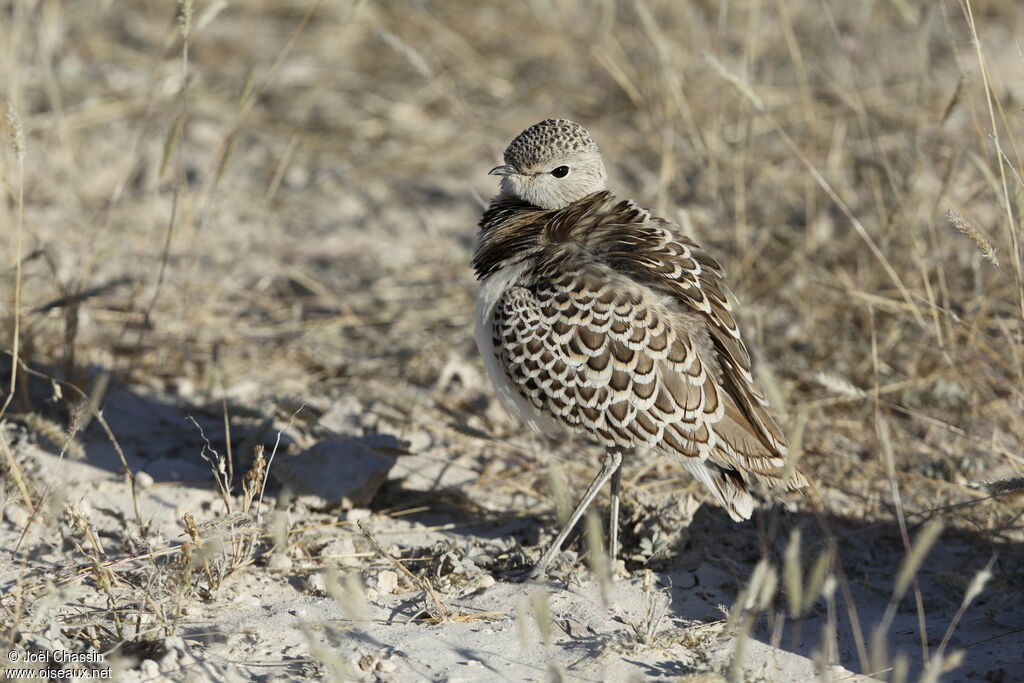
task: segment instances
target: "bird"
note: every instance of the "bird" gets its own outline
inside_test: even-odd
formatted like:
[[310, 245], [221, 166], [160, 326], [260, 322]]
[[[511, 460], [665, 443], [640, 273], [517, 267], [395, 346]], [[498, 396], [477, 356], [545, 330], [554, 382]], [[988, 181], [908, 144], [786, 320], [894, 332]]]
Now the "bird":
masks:
[[480, 283], [475, 312], [475, 341], [502, 406], [534, 431], [554, 437], [575, 432], [594, 438], [605, 450], [601, 468], [563, 528], [530, 574], [543, 577], [570, 532], [606, 483], [611, 482], [609, 553], [614, 560], [618, 550], [618, 503], [623, 456], [663, 452], [676, 460], [704, 485], [735, 522], [751, 518], [753, 510], [752, 484], [791, 491], [808, 485], [805, 475], [786, 464], [788, 443], [751, 374], [751, 360], [734, 317], [721, 265], [671, 222], [607, 190], [607, 172], [598, 146], [583, 126], [569, 119], [549, 118], [526, 128], [505, 148], [503, 162], [488, 173], [500, 177], [500, 190], [481, 217], [472, 266]]

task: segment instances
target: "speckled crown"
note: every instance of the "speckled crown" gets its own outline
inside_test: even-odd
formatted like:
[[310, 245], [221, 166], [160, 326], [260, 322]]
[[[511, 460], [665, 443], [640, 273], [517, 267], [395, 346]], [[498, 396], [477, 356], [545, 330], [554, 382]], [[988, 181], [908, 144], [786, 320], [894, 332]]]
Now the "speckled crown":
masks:
[[509, 145], [504, 153], [504, 162], [521, 170], [530, 168], [543, 161], [556, 157], [581, 152], [598, 152], [598, 147], [585, 128], [576, 122], [565, 119], [547, 119], [531, 126], [518, 135]]

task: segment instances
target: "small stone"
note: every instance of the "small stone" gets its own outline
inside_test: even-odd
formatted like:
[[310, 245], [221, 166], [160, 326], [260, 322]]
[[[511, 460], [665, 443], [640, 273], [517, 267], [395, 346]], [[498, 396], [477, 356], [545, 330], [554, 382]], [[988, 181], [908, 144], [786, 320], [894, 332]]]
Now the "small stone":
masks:
[[186, 378], [179, 378], [176, 383], [176, 387], [177, 393], [180, 397], [188, 399], [194, 398], [196, 395], [196, 388], [194, 383], [190, 380]]
[[620, 578], [626, 578], [631, 576], [626, 567], [625, 560], [619, 558], [613, 563], [612, 572], [612, 576]]
[[376, 658], [367, 654], [358, 657], [355, 662], [358, 667], [363, 671], [368, 672], [374, 668], [375, 660]]
[[144, 659], [140, 665], [140, 669], [144, 676], [152, 678], [158, 677], [160, 672], [159, 665], [157, 662], [151, 659]]
[[16, 527], [23, 528], [29, 523], [29, 515], [25, 508], [17, 504], [9, 504], [4, 507], [3, 512], [4, 518], [10, 523]]
[[285, 184], [291, 188], [300, 188], [304, 187], [309, 183], [310, 177], [310, 173], [308, 167], [297, 165], [289, 167], [285, 174], [284, 179]]
[[349, 396], [343, 396], [331, 405], [321, 416], [319, 420], [319, 425], [340, 435], [357, 435], [361, 433], [360, 419], [364, 409], [361, 401]]
[[379, 424], [379, 414], [368, 412], [361, 416], [360, 421], [360, 427], [367, 432], [375, 432]]
[[366, 508], [353, 508], [346, 511], [345, 516], [346, 521], [353, 522], [369, 518], [373, 514], [371, 509]]
[[491, 587], [495, 585], [496, 581], [494, 577], [489, 574], [484, 574], [479, 580], [480, 590], [486, 589]]
[[149, 473], [142, 471], [144, 472], [138, 472], [135, 476], [135, 482], [138, 488], [145, 490], [153, 486], [154, 484], [154, 479]]
[[431, 434], [425, 431], [413, 431], [405, 436], [408, 446], [409, 453], [420, 453], [429, 449], [433, 442]]
[[395, 464], [397, 454], [402, 453], [398, 439], [390, 435], [374, 434], [357, 438], [325, 440], [294, 456], [278, 459], [272, 471], [273, 475], [305, 502], [316, 507], [326, 507], [340, 505], [344, 507], [367, 507]]
[[314, 573], [309, 576], [306, 581], [306, 587], [307, 591], [318, 595], [322, 595], [326, 593], [326, 585], [324, 577], [322, 573]]
[[673, 590], [677, 587], [682, 590], [687, 590], [695, 587], [697, 584], [696, 576], [692, 573], [680, 573], [673, 577]]
[[[346, 534], [342, 536], [330, 539], [321, 551], [322, 555], [330, 557], [335, 560], [354, 555], [357, 551], [352, 536]], [[354, 511], [348, 510], [346, 516], [346, 520], [351, 520], [350, 514]], [[355, 508], [361, 510], [364, 508]]]
[[292, 560], [285, 553], [275, 553], [270, 559], [268, 563], [268, 567], [273, 570], [285, 570], [290, 569], [293, 565]]
[[378, 672], [383, 673], [391, 673], [395, 672], [397, 667], [394, 662], [390, 659], [383, 659], [377, 662], [376, 668]]
[[380, 592], [384, 594], [390, 594], [395, 592], [398, 586], [398, 574], [391, 570], [382, 570], [377, 576], [377, 587]]
[[179, 661], [179, 652], [171, 647], [160, 661], [159, 665], [161, 672], [166, 673], [177, 670], [180, 666]]

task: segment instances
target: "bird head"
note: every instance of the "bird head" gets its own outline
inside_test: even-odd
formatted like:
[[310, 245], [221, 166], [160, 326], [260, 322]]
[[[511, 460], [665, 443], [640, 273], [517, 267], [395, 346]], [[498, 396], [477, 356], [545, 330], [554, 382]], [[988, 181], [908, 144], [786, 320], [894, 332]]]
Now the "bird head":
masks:
[[501, 187], [503, 191], [543, 209], [554, 210], [563, 208], [595, 192], [605, 189], [607, 176], [599, 150], [590, 135], [581, 125], [566, 119], [547, 119], [526, 129], [511, 142], [504, 153], [505, 164], [491, 169], [490, 174], [501, 176]]

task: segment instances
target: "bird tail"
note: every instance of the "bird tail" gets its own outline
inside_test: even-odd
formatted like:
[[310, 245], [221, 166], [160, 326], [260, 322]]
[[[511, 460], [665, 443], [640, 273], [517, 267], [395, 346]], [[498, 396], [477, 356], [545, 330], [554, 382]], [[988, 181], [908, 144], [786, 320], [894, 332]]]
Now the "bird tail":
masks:
[[720, 505], [725, 508], [733, 521], [742, 521], [750, 518], [753, 511], [754, 502], [746, 482], [736, 469], [724, 467], [714, 462], [695, 460], [689, 460], [684, 463], [689, 471], [710, 490]]

